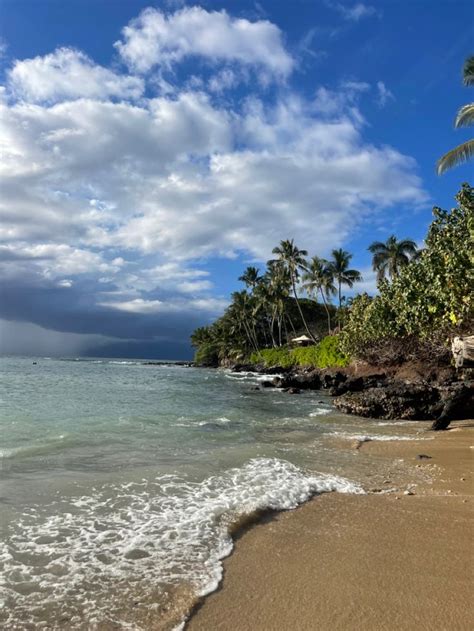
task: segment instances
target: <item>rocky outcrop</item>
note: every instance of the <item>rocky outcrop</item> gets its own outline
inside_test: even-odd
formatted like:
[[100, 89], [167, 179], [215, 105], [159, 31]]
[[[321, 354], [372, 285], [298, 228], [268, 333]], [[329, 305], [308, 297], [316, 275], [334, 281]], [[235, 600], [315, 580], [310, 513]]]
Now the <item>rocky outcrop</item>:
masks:
[[275, 387], [284, 389], [291, 388], [295, 388], [301, 390], [319, 390], [322, 386], [322, 380], [319, 371], [313, 371], [305, 373], [291, 373], [282, 377], [275, 377], [272, 382]]
[[[362, 375], [350, 370], [284, 369], [278, 366], [271, 369], [261, 367], [261, 372], [265, 374], [279, 373], [276, 377], [261, 382], [260, 388], [279, 388], [291, 393], [295, 393], [306, 390], [327, 390], [334, 399], [334, 406], [345, 413], [378, 419], [397, 420], [434, 420], [432, 430], [446, 429], [452, 420], [474, 418], [474, 398], [473, 375], [466, 371], [460, 377], [449, 367], [435, 371], [427, 371], [424, 380], [412, 366], [406, 365], [392, 373], [372, 372], [366, 369]], [[249, 366], [237, 366], [237, 371], [249, 370]], [[258, 367], [252, 366], [252, 371], [258, 371]]]
[[[401, 382], [394, 382], [385, 387], [371, 387], [358, 392], [350, 392], [334, 399], [334, 405], [344, 412], [364, 417], [387, 419], [404, 419], [411, 420], [436, 418], [434, 410], [439, 401], [439, 393], [437, 389], [431, 386], [422, 384], [408, 384]], [[438, 414], [440, 413], [438, 406]]]
[[338, 397], [334, 401], [334, 405], [341, 411], [359, 416], [393, 420], [397, 419], [406, 420], [434, 420], [433, 429], [445, 429], [451, 420], [466, 418], [471, 418], [474, 414], [474, 390], [472, 386], [461, 382], [441, 386], [424, 383], [410, 383], [394, 381], [384, 385], [367, 388], [357, 392], [353, 391]]

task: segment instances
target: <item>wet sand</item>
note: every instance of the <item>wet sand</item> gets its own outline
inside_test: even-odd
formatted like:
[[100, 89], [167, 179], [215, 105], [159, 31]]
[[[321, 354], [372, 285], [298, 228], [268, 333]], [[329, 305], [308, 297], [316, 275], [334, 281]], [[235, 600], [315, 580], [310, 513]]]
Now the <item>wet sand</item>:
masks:
[[[402, 459], [407, 463], [407, 478], [395, 480], [396, 491], [387, 492], [394, 480], [387, 481], [383, 494], [376, 489], [364, 496], [352, 496], [333, 493], [317, 497], [296, 510], [277, 514], [250, 528], [237, 539], [233, 553], [225, 562], [225, 576], [220, 589], [207, 597], [186, 626], [188, 631], [332, 631], [336, 630], [393, 631], [431, 630], [464, 631], [474, 628], [474, 611], [472, 595], [474, 586], [474, 422], [457, 423], [451, 431], [436, 434], [434, 440], [422, 442], [368, 442], [359, 447], [387, 460], [387, 464]], [[424, 475], [416, 477], [416, 487], [409, 473], [415, 469]], [[417, 459], [418, 454], [430, 455], [431, 459]]]

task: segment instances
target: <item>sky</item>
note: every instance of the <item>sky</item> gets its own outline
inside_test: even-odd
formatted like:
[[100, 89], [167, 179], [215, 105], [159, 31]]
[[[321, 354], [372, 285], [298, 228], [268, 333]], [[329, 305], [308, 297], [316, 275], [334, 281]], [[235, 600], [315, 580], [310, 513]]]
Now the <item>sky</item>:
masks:
[[263, 266], [280, 240], [291, 238], [311, 255], [327, 256], [339, 246], [353, 253], [352, 263], [365, 277], [357, 291], [376, 291], [368, 245], [391, 235], [423, 242], [434, 205], [451, 208], [461, 183], [473, 178], [472, 162], [439, 177], [434, 173], [437, 158], [470, 135], [452, 127], [457, 108], [472, 100], [472, 91], [461, 85], [463, 60], [474, 51], [474, 3], [470, 0], [347, 0], [201, 0], [199, 5], [175, 0], [0, 0], [0, 143], [2, 152], [0, 194], [0, 352], [4, 354], [137, 357], [187, 360], [192, 354], [188, 336], [196, 326], [208, 324], [223, 312], [245, 266]]

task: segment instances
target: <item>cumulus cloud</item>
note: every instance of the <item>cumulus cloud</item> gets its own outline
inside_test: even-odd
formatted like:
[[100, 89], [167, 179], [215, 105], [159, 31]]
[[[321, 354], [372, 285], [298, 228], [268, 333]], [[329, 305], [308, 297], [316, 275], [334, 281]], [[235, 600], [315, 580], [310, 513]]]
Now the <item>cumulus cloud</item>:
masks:
[[281, 32], [276, 25], [266, 20], [251, 21], [231, 17], [225, 10], [210, 12], [196, 6], [184, 8], [173, 13], [168, 13], [152, 8], [145, 9], [138, 17], [130, 22], [122, 31], [123, 39], [116, 42], [115, 46], [128, 66], [135, 71], [145, 73], [158, 66], [169, 70], [177, 63], [188, 57], [199, 57], [213, 64], [217, 61], [222, 62], [235, 62], [243, 65], [263, 68], [273, 76], [284, 78], [291, 73], [294, 63], [284, 46]]
[[[320, 86], [311, 100], [286, 89], [270, 102], [257, 97], [249, 87], [248, 97], [232, 99], [232, 91], [250, 68], [258, 66], [274, 75], [287, 76], [293, 65], [283, 46], [280, 30], [269, 22], [237, 20], [227, 14], [193, 8], [166, 15], [154, 9], [144, 12], [126, 28], [118, 49], [134, 70], [148, 70], [156, 65], [169, 66], [194, 54], [216, 64], [210, 76], [200, 77], [156, 98], [143, 91], [143, 81], [96, 65], [81, 52], [62, 49], [45, 57], [16, 62], [10, 74], [7, 93], [0, 105], [0, 135], [2, 191], [0, 202], [0, 273], [3, 284], [0, 316], [8, 320], [33, 322], [43, 329], [81, 335], [93, 335], [138, 343], [168, 344], [188, 338], [191, 330], [222, 312], [228, 300], [216, 291], [209, 260], [242, 256], [265, 262], [280, 239], [294, 238], [299, 246], [324, 256], [343, 243], [369, 217], [375, 218], [393, 207], [424, 204], [427, 199], [413, 159], [388, 146], [378, 146], [366, 141], [361, 96], [373, 88], [364, 82], [344, 81], [336, 90]], [[67, 68], [85, 80], [70, 81]], [[226, 105], [222, 105], [222, 91], [226, 90]]]
[[86, 98], [105, 99], [112, 97], [123, 99], [135, 99], [140, 97], [144, 90], [144, 80], [134, 76], [119, 75], [108, 69], [95, 64], [88, 56], [81, 52], [70, 48], [60, 48], [50, 54], [15, 62], [13, 67], [8, 74], [8, 80], [11, 91], [19, 98], [32, 102], [54, 102], [64, 99]]

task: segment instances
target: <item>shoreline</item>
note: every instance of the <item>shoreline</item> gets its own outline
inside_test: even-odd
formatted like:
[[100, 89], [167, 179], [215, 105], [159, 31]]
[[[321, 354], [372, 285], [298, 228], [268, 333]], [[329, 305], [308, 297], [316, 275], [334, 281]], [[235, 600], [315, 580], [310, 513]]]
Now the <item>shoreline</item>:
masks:
[[[340, 448], [367, 451], [389, 462], [406, 462], [407, 479], [398, 481], [397, 489], [374, 489], [362, 496], [328, 493], [317, 496], [296, 509], [271, 515], [235, 534], [233, 553], [224, 561], [224, 578], [219, 588], [196, 604], [185, 627], [188, 631], [253, 631], [335, 629], [367, 630], [470, 629], [474, 622], [474, 611], [470, 597], [474, 583], [474, 548], [471, 534], [474, 512], [473, 460], [474, 456], [474, 421], [463, 421], [422, 446], [416, 441], [369, 442]], [[413, 467], [426, 476], [413, 478]]]

